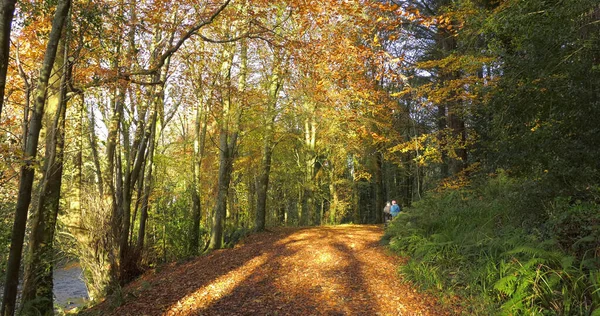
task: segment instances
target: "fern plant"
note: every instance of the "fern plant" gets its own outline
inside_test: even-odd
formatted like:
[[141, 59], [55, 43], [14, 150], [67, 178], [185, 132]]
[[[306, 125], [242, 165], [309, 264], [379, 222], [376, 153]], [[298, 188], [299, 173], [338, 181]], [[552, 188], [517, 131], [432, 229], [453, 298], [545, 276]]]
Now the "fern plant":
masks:
[[[391, 249], [410, 258], [400, 270], [404, 277], [425, 288], [437, 291], [450, 297], [457, 294], [464, 298], [464, 309], [467, 314], [530, 315], [589, 315], [593, 313], [600, 315], [599, 260], [595, 251], [581, 252], [581, 245], [594, 249], [596, 232], [585, 227], [583, 235], [577, 235], [572, 227], [561, 231], [555, 227], [567, 220], [593, 220], [592, 203], [569, 205], [557, 204], [563, 209], [571, 207], [572, 216], [549, 216], [545, 222], [532, 217], [531, 213], [540, 214], [549, 204], [527, 196], [536, 185], [525, 178], [518, 181], [502, 174], [468, 190], [459, 190], [436, 193], [421, 201], [396, 218], [388, 227], [385, 234]], [[566, 251], [564, 243], [557, 242], [563, 232], [579, 238], [571, 241], [574, 251]]]

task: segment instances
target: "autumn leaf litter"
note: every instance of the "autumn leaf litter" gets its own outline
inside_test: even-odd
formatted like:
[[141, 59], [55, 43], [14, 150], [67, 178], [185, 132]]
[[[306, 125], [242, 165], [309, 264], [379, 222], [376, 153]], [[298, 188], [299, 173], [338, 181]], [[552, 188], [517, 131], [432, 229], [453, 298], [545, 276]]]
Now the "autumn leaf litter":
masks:
[[251, 235], [233, 249], [219, 250], [182, 264], [169, 264], [158, 270], [150, 271], [123, 289], [124, 303], [116, 308], [105, 301], [84, 314], [121, 315], [447, 315], [452, 314], [443, 308], [430, 296], [418, 293], [410, 284], [403, 282], [397, 271], [402, 259], [390, 254], [379, 242], [383, 232], [381, 226], [371, 225], [344, 225], [307, 228], [275, 228], [266, 232]]

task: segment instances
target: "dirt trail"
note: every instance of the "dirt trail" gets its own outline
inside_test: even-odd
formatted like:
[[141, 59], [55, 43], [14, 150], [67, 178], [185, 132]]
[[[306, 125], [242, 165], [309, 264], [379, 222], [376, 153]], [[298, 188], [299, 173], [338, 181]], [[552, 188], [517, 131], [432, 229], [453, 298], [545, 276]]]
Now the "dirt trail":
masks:
[[417, 293], [408, 284], [403, 284], [397, 273], [399, 258], [388, 254], [379, 242], [383, 232], [381, 226], [345, 225], [346, 226], [282, 229], [252, 235], [234, 249], [216, 251], [186, 263], [163, 267], [160, 272], [148, 273], [125, 288], [125, 304], [109, 312], [108, 304], [102, 304], [91, 310], [91, 314], [114, 315], [445, 315], [450, 314], [436, 304], [433, 298]]

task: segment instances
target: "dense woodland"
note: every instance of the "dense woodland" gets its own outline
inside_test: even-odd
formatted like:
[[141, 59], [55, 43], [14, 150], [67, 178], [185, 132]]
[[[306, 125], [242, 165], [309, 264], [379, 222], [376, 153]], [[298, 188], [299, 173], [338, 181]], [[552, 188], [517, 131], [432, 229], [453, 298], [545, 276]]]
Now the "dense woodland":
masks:
[[[396, 199], [404, 210], [386, 231], [389, 247], [411, 258], [401, 271], [417, 284], [463, 300], [468, 313], [600, 315], [600, 6], [596, 0], [334, 0], [330, 1], [206, 0], [175, 1], [165, 0], [63, 0], [27, 1], [1, 0], [0, 43], [0, 276], [5, 284], [1, 315], [32, 311], [52, 313], [52, 268], [63, 261], [80, 261], [92, 300], [110, 296], [146, 269], [232, 245], [246, 234], [274, 226], [334, 225], [344, 223], [382, 223], [384, 202]], [[16, 302], [18, 280], [23, 283], [21, 300]]]

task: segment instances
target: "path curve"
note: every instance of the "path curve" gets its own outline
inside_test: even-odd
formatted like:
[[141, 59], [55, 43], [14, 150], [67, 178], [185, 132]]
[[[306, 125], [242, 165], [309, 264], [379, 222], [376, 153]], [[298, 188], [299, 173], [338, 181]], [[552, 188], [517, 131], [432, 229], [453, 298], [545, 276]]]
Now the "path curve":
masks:
[[[379, 242], [383, 232], [381, 226], [369, 225], [345, 225], [305, 228], [278, 228], [268, 232], [250, 235], [242, 244], [232, 249], [216, 251], [183, 264], [173, 264], [163, 267], [160, 272], [150, 272], [125, 288], [125, 304], [111, 311], [111, 315], [449, 315], [432, 298], [416, 292], [410, 285], [403, 283], [397, 272], [401, 259], [390, 254]], [[99, 311], [103, 314], [108, 314], [108, 307], [102, 304], [89, 312]]]

